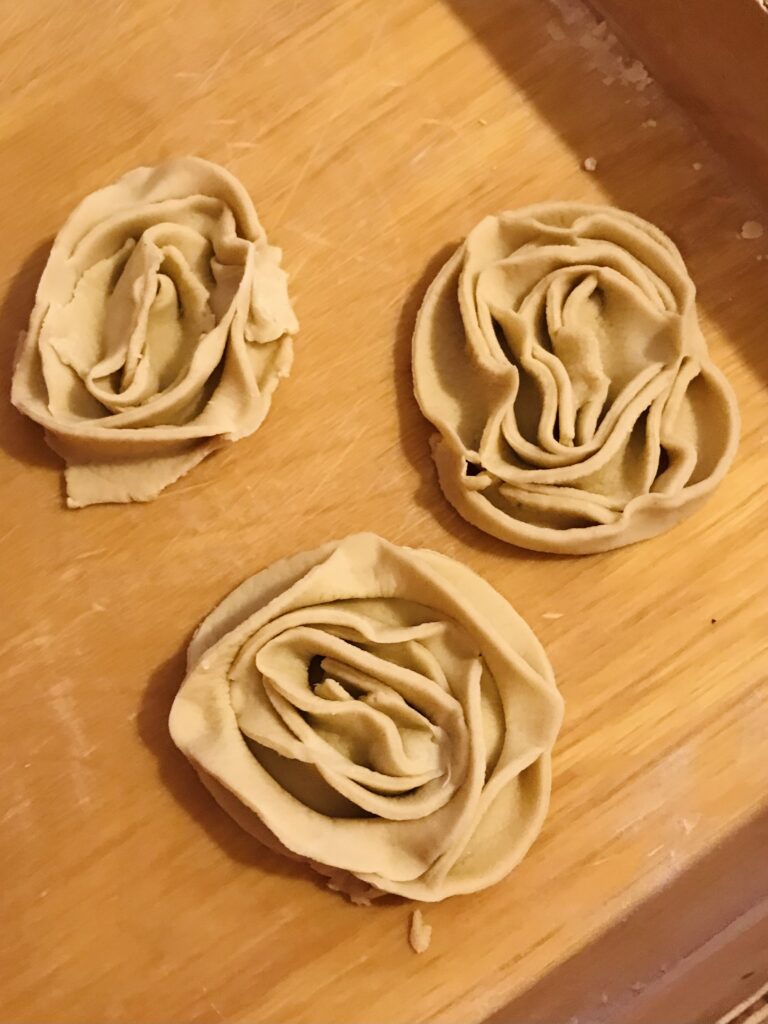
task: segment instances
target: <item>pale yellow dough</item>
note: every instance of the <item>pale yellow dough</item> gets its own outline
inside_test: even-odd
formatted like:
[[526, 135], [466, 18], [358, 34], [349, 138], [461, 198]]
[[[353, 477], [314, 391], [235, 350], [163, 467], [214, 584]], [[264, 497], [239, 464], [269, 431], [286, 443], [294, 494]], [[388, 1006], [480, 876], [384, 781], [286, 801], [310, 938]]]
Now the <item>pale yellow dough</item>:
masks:
[[427, 951], [431, 943], [432, 935], [432, 926], [427, 924], [420, 909], [415, 909], [411, 916], [409, 931], [409, 942], [414, 952], [420, 954]]
[[443, 492], [466, 519], [502, 540], [539, 551], [584, 554], [608, 550], [659, 534], [696, 509], [722, 479], [736, 451], [739, 415], [731, 387], [710, 359], [697, 319], [694, 287], [678, 249], [659, 229], [632, 214], [608, 207], [549, 202], [482, 220], [443, 268], [430, 287], [418, 317], [413, 344], [414, 391], [423, 413], [437, 429], [432, 450]]
[[290, 304], [280, 250], [269, 245], [249, 196], [239, 181], [219, 165], [190, 157], [137, 169], [80, 202], [57, 236], [39, 284], [28, 330], [21, 342], [12, 387], [12, 403], [45, 428], [48, 444], [66, 460], [67, 505], [75, 508], [100, 502], [148, 501], [218, 447], [254, 432], [265, 417], [278, 380], [288, 374], [292, 359], [292, 339], [298, 325]]
[[330, 885], [362, 902], [382, 891], [428, 902], [478, 890], [501, 880], [523, 857], [542, 826], [550, 796], [551, 750], [561, 723], [562, 705], [547, 658], [532, 631], [501, 596], [468, 568], [436, 552], [397, 547], [371, 534], [359, 534], [279, 562], [243, 583], [200, 626], [188, 650], [188, 672], [170, 712], [170, 734], [227, 812], [265, 844], [307, 862], [330, 877]]

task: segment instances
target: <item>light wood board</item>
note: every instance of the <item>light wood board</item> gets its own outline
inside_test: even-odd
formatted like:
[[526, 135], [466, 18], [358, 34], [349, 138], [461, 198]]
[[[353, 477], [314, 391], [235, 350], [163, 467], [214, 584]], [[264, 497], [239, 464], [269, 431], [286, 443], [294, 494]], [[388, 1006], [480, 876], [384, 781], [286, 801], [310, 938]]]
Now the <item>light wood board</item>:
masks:
[[[60, 467], [37, 428], [0, 403], [0, 542], [2, 546], [0, 833], [0, 1016], [3, 1020], [345, 1024], [481, 1021], [597, 936], [763, 807], [768, 789], [768, 686], [765, 481], [768, 470], [767, 330], [768, 244], [738, 238], [743, 221], [767, 219], [659, 90], [610, 71], [610, 57], [540, 0], [261, 2], [41, 2], [0, 5], [0, 194], [3, 200], [1, 381], [7, 394], [15, 335], [25, 324], [50, 239], [78, 198], [136, 165], [191, 151], [229, 165], [250, 189], [272, 241], [283, 246], [301, 326], [294, 372], [258, 434], [213, 457], [151, 505], [67, 511], [61, 505]], [[244, 576], [285, 555], [364, 528], [457, 557], [488, 578], [526, 616], [549, 650], [568, 708], [557, 752], [552, 812], [528, 859], [506, 881], [479, 895], [428, 908], [433, 946], [419, 958], [406, 946], [408, 904], [355, 908], [254, 844], [217, 809], [168, 739], [165, 718], [182, 673], [184, 643], [202, 616]], [[650, 218], [676, 238], [699, 286], [702, 320], [713, 354], [735, 384], [745, 424], [732, 474], [703, 512], [662, 538], [607, 555], [578, 559], [542, 557], [507, 548], [463, 523], [440, 496], [409, 380], [409, 335], [425, 285], [448, 249], [486, 213], [544, 199], [611, 201]]]

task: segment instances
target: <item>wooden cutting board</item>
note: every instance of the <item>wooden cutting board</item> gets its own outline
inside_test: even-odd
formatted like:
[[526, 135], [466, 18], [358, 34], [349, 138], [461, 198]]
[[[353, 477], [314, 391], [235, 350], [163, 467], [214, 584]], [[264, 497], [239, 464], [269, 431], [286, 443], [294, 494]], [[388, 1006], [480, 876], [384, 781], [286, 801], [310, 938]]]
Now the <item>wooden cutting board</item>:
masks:
[[[664, 95], [565, 4], [566, 22], [543, 0], [373, 0], [65, 2], [1, 6], [0, 129], [2, 389], [7, 394], [16, 335], [24, 327], [51, 238], [78, 199], [133, 166], [192, 151], [231, 167], [251, 191], [271, 240], [283, 247], [301, 327], [294, 370], [259, 433], [210, 459], [151, 505], [64, 510], [59, 465], [36, 427], [0, 403], [2, 716], [0, 1014], [3, 1020], [343, 1024], [481, 1021], [678, 875], [764, 806], [768, 789], [768, 667], [765, 574], [768, 441], [767, 242], [740, 239], [741, 224], [762, 214]], [[406, 944], [409, 905], [392, 901], [367, 910], [346, 904], [303, 871], [258, 848], [215, 806], [166, 735], [167, 712], [181, 677], [185, 642], [202, 615], [245, 576], [282, 556], [361, 529], [450, 554], [486, 576], [526, 617], [548, 648], [568, 707], [556, 754], [552, 812], [530, 856], [506, 881], [488, 891], [427, 909], [435, 934], [429, 952], [417, 958]], [[463, 523], [439, 493], [409, 379], [409, 335], [426, 283], [450, 248], [486, 213], [555, 198], [614, 202], [657, 222], [679, 242], [699, 288], [702, 319], [712, 352], [737, 389], [745, 426], [737, 464], [705, 510], [662, 538], [603, 556], [553, 559], [508, 548]]]

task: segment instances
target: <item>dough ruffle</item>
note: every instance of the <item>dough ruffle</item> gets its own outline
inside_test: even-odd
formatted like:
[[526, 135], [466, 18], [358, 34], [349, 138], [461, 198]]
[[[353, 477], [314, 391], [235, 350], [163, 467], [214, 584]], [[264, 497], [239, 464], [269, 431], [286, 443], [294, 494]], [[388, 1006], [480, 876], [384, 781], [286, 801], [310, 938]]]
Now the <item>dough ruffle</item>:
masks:
[[739, 413], [729, 384], [711, 361], [696, 316], [695, 289], [677, 247], [660, 230], [636, 216], [608, 207], [550, 202], [482, 220], [439, 273], [427, 293], [417, 321], [413, 346], [414, 391], [424, 414], [437, 429], [432, 448], [444, 494], [467, 520], [500, 539], [534, 550], [580, 554], [603, 551], [645, 539], [666, 530], [700, 505], [723, 477], [736, 451]]
[[39, 285], [28, 330], [21, 342], [11, 393], [16, 407], [44, 427], [49, 444], [66, 460], [67, 503], [74, 508], [96, 503], [150, 500], [216, 448], [254, 432], [265, 417], [278, 380], [288, 374], [292, 359], [292, 335], [299, 328], [290, 304], [280, 250], [269, 246], [248, 193], [228, 171], [204, 160], [189, 157], [135, 170], [80, 202], [56, 238]]
[[562, 718], [562, 705], [547, 658], [531, 630], [500, 595], [469, 569], [438, 553], [395, 546], [371, 534], [359, 534], [277, 563], [243, 583], [202, 623], [189, 648], [188, 671], [169, 716], [171, 735], [216, 797], [239, 824], [268, 845], [307, 861], [331, 878], [331, 885], [364, 900], [372, 890], [428, 901], [479, 890], [501, 879], [521, 860], [541, 828], [550, 798], [550, 754]]

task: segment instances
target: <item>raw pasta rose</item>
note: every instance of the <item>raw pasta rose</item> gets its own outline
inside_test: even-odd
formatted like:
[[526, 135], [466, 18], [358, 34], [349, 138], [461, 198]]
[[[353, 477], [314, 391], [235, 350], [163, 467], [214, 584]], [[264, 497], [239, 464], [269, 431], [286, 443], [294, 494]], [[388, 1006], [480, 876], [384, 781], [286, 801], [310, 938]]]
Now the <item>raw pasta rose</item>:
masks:
[[332, 886], [354, 894], [385, 891], [428, 902], [477, 890], [500, 880], [521, 860], [541, 828], [550, 796], [550, 753], [561, 722], [562, 705], [547, 658], [531, 630], [501, 596], [473, 572], [447, 557], [430, 551], [396, 547], [372, 534], [361, 534], [279, 562], [243, 583], [202, 623], [189, 648], [187, 674], [169, 716], [171, 736], [227, 811], [258, 838], [332, 876]]
[[697, 319], [694, 287], [678, 249], [660, 230], [636, 216], [608, 207], [550, 202], [482, 220], [430, 285], [417, 321], [413, 345], [414, 390], [422, 411], [439, 432], [432, 441], [442, 491], [467, 520], [505, 541], [539, 551], [584, 554], [616, 548], [663, 532], [695, 509], [722, 479], [736, 451], [739, 413], [729, 384], [711, 361]]
[[137, 169], [81, 201], [57, 236], [41, 279], [27, 334], [21, 342], [11, 396], [18, 409], [45, 427], [48, 444], [65, 459], [68, 506], [149, 500], [217, 448], [254, 432], [265, 417], [278, 380], [288, 374], [292, 359], [292, 335], [298, 326], [288, 298], [286, 274], [280, 269], [281, 250], [268, 245], [249, 195], [235, 177], [217, 165], [192, 157]]

